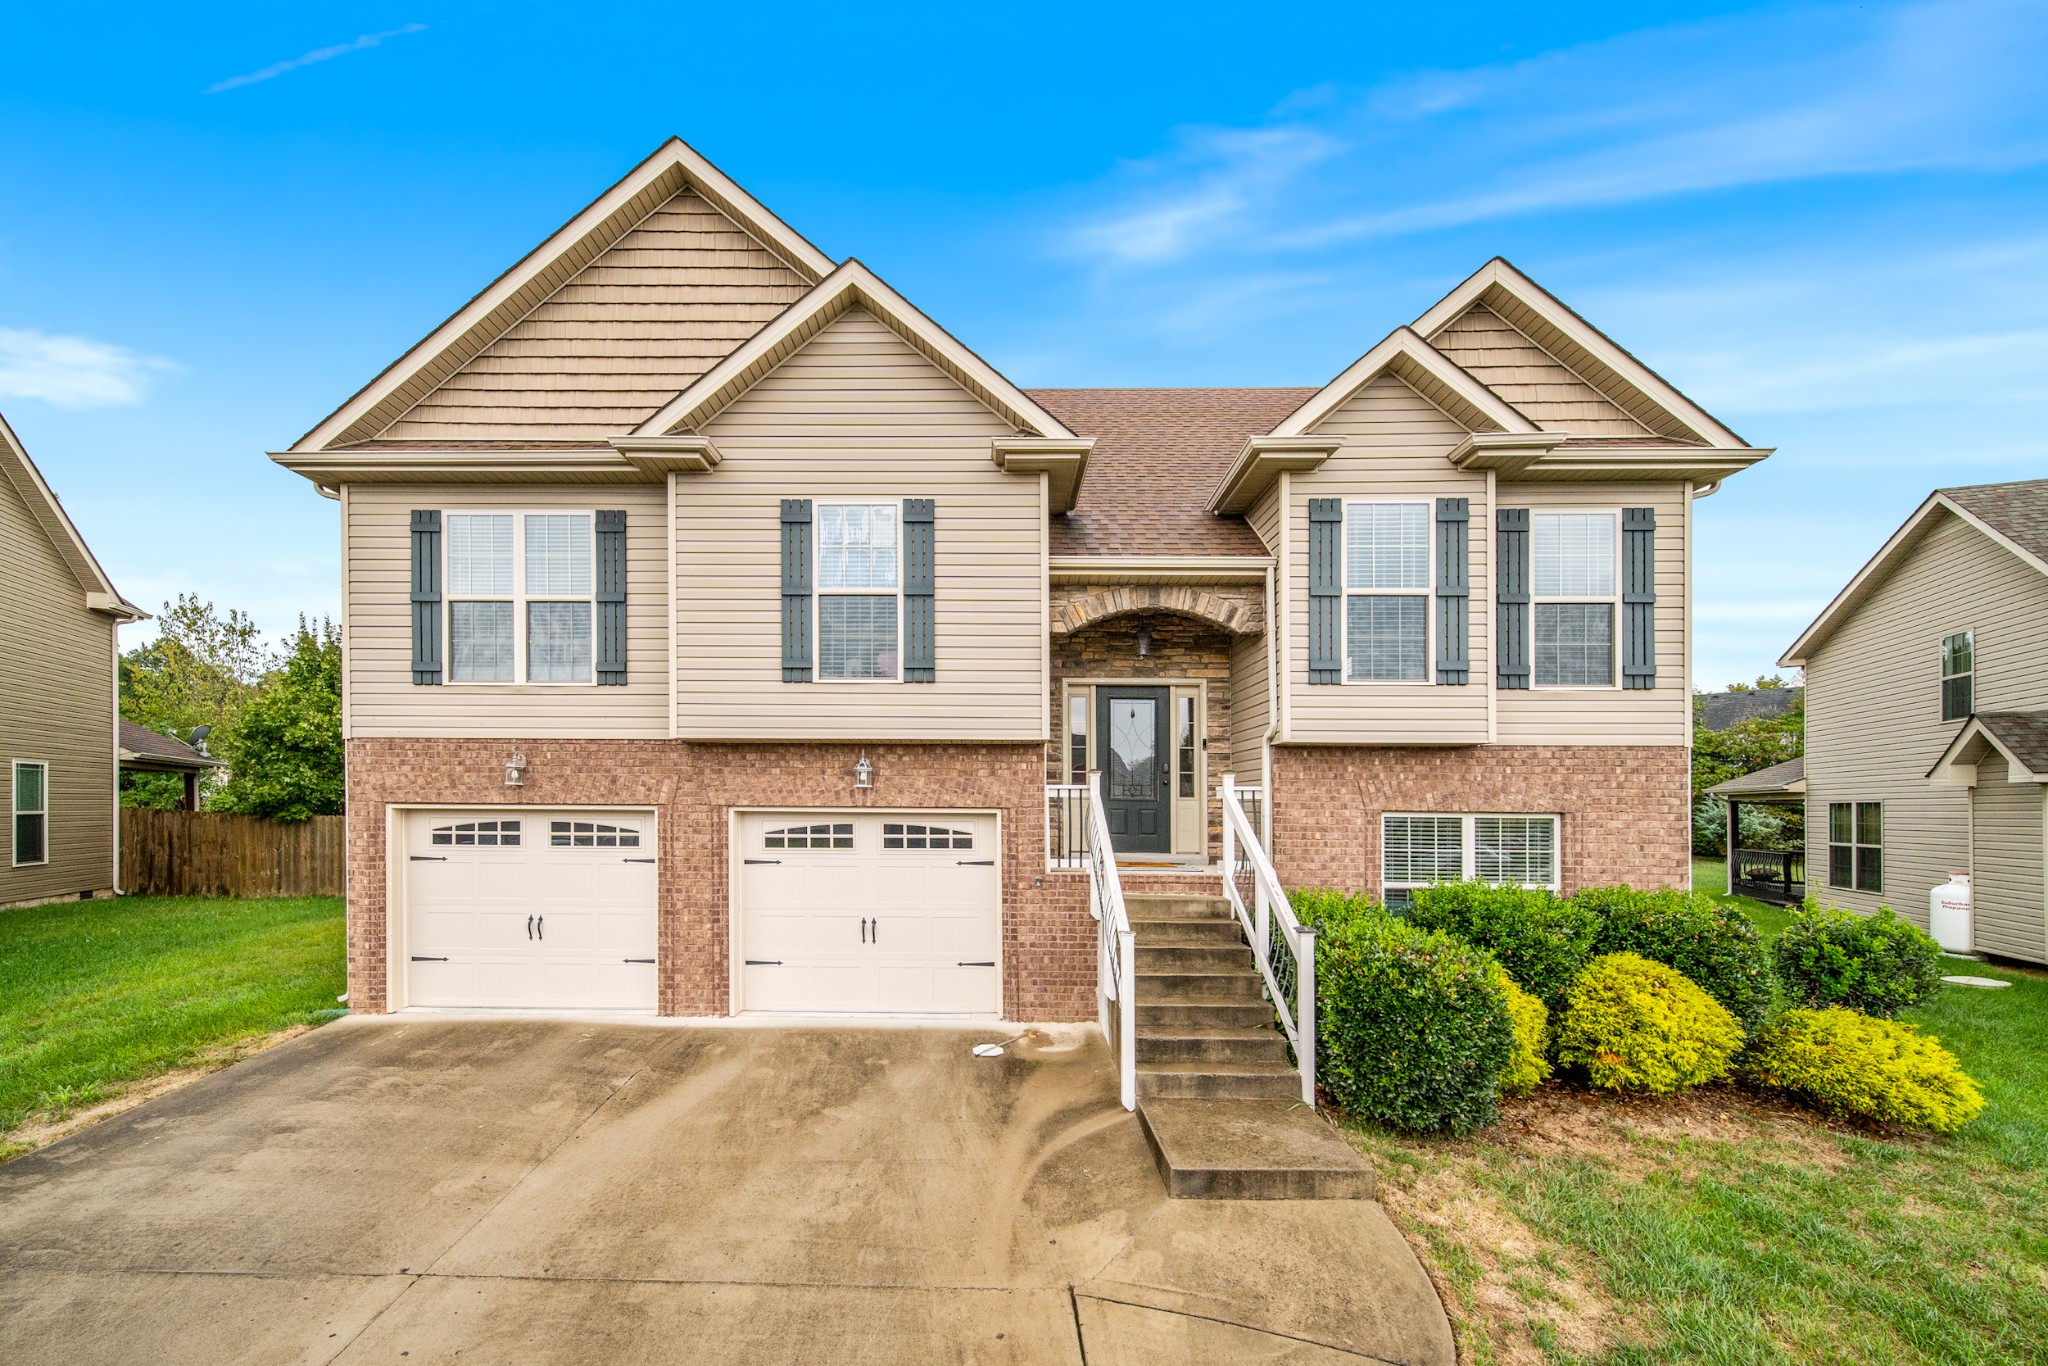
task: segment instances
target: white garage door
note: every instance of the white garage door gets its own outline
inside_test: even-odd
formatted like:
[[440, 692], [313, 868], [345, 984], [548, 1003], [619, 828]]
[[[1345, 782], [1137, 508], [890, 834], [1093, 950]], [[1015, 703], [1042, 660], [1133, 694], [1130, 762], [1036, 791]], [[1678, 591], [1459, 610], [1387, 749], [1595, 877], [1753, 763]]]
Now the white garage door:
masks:
[[741, 1010], [773, 1011], [994, 1014], [1000, 1011], [998, 822], [988, 814], [810, 813], [743, 816], [741, 823], [740, 915], [742, 948]]
[[466, 812], [409, 812], [404, 824], [405, 963], [409, 1005], [432, 1006], [655, 1009], [657, 914], [653, 820], [645, 814], [498, 807]]

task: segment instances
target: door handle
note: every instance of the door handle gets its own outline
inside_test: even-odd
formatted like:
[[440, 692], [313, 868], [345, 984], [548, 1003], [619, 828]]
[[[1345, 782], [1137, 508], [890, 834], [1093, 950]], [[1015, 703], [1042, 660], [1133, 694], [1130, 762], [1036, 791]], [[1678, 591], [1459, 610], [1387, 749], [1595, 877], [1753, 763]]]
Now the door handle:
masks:
[[658, 860], [655, 858], [644, 858], [628, 857], [621, 861], [629, 863], [655, 864]]
[[879, 944], [879, 922], [877, 917], [870, 920], [871, 943]]
[[996, 966], [995, 961], [961, 961], [956, 963], [957, 966], [968, 967], [992, 967]]
[[409, 861], [447, 861], [447, 856], [432, 856], [410, 855]]
[[744, 965], [752, 966], [755, 965], [782, 965], [782, 960], [744, 960]]
[[409, 960], [414, 962], [431, 961], [445, 962], [450, 961], [448, 957], [442, 956], [437, 957], [433, 956], [423, 956], [413, 955]]
[[956, 866], [994, 866], [995, 859], [986, 859], [984, 860], [956, 860]]
[[544, 915], [537, 918], [536, 923], [536, 938], [544, 940]]
[[657, 959], [649, 958], [629, 958], [622, 961], [628, 964], [654, 964]]
[[534, 917], [529, 915], [527, 923], [527, 934], [530, 941], [534, 938]]
[[864, 917], [860, 919], [860, 926], [861, 942], [867, 943], [867, 919]]

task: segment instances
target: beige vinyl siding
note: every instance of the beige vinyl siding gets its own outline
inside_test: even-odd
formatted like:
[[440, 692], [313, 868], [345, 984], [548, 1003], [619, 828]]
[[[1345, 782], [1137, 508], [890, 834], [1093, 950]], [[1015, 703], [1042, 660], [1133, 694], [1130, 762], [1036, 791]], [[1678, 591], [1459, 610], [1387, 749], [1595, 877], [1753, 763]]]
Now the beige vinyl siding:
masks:
[[[725, 457], [713, 474], [676, 480], [678, 733], [689, 738], [821, 740], [1043, 740], [1046, 636], [1042, 480], [1003, 474], [992, 461], [991, 439], [1014, 431], [873, 315], [855, 309], [841, 317], [705, 426]], [[782, 498], [898, 500], [926, 496], [935, 501], [937, 682], [930, 684], [781, 682], [779, 505]]]
[[384, 438], [423, 440], [524, 439], [590, 439], [630, 431], [807, 291], [803, 278], [707, 201], [688, 189], [665, 202], [381, 433]]
[[[1268, 665], [1269, 636], [1262, 634], [1238, 637], [1232, 641], [1230, 663], [1230, 712], [1231, 744], [1228, 762], [1239, 783], [1252, 784], [1264, 782], [1263, 744], [1271, 717]], [[1219, 761], [1211, 761], [1211, 786], [1225, 769]]]
[[[1826, 902], [1868, 911], [1886, 903], [1925, 925], [1928, 891], [1970, 860], [1968, 789], [1933, 785], [1924, 777], [1963, 724], [1940, 719], [1940, 645], [1945, 636], [1969, 628], [1975, 633], [1974, 702], [1979, 712], [2048, 708], [2048, 578], [1952, 514], [1935, 512], [1929, 530], [1809, 659], [1806, 670], [1807, 830], [1810, 887]], [[1873, 894], [1826, 887], [1827, 804], [1855, 800], [1885, 801], [1885, 892]], [[1990, 852], [1980, 844], [1976, 852], [1980, 866]], [[2042, 960], [2038, 942], [2027, 957]]]
[[[0, 821], [0, 906], [113, 888], [114, 826], [113, 621], [85, 607], [85, 592], [12, 481], [0, 474]], [[48, 762], [47, 864], [13, 868], [12, 765], [15, 760]]]
[[1482, 305], [1476, 305], [1444, 326], [1430, 342], [1543, 429], [1602, 437], [1648, 436], [1648, 430], [1507, 320]]
[[[1687, 542], [1686, 486], [1680, 483], [1631, 485], [1591, 483], [1537, 485], [1502, 482], [1495, 491], [1498, 507], [1562, 510], [1613, 510], [1629, 507], [1652, 507], [1656, 518], [1654, 567], [1656, 686], [1648, 690], [1620, 689], [1621, 613], [1616, 609], [1615, 687], [1583, 689], [1539, 688], [1497, 691], [1497, 740], [1503, 744], [1687, 745], [1691, 701], [1686, 674], [1689, 649], [1685, 577], [1690, 558]], [[1487, 533], [1491, 544], [1493, 520], [1489, 513]]]
[[[351, 485], [345, 507], [345, 597], [349, 610], [346, 684], [349, 733], [357, 737], [661, 738], [668, 734], [667, 526], [664, 490], [659, 486]], [[628, 683], [622, 687], [585, 684], [413, 684], [410, 602], [410, 514], [413, 509], [498, 510], [625, 509], [627, 556]]]
[[1975, 824], [1975, 874], [1972, 887], [1975, 943], [1977, 950], [2039, 962], [2048, 956], [2048, 907], [2044, 907], [2044, 788], [2040, 783], [2008, 781], [2008, 764], [1995, 751], [1978, 764], [1978, 781], [1972, 796], [1972, 813]]
[[[1381, 375], [1317, 426], [1320, 434], [1343, 434], [1346, 442], [1318, 469], [1289, 478], [1286, 584], [1285, 679], [1290, 690], [1287, 740], [1304, 744], [1471, 744], [1487, 740], [1487, 696], [1492, 657], [1489, 555], [1491, 518], [1485, 475], [1458, 471], [1448, 463], [1448, 453], [1468, 432], [1399, 379]], [[1462, 686], [1384, 683], [1308, 684], [1308, 504], [1312, 498], [1427, 502], [1434, 529], [1434, 499], [1461, 496], [1470, 500], [1470, 683]], [[1428, 607], [1432, 643], [1428, 667], [1433, 679], [1436, 607], [1432, 597]]]

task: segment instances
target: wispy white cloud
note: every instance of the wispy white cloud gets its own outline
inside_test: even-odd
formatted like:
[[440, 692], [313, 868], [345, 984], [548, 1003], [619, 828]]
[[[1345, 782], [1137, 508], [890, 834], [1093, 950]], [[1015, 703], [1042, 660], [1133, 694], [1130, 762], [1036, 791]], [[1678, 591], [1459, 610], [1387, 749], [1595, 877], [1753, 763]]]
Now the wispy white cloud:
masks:
[[362, 35], [349, 42], [318, 48], [253, 72], [227, 78], [208, 87], [203, 93], [213, 94], [271, 80], [298, 69], [376, 47], [389, 39], [425, 31], [428, 26], [423, 23], [409, 23], [396, 29]]
[[60, 408], [81, 409], [131, 405], [142, 401], [154, 376], [176, 367], [170, 361], [142, 356], [122, 347], [75, 336], [50, 335], [38, 331], [0, 328], [0, 398], [39, 400]]
[[1158, 266], [1203, 255], [1292, 254], [1539, 213], [1615, 206], [1745, 186], [1937, 169], [2001, 169], [2048, 162], [2048, 118], [2038, 94], [2038, 71], [2048, 63], [2048, 8], [2025, 0], [1929, 0], [1908, 6], [1781, 11], [1648, 30], [1511, 64], [1413, 76], [1344, 97], [1322, 87], [1286, 101], [1256, 128], [1192, 130], [1162, 156], [1123, 167], [1108, 191], [1112, 203], [1067, 229], [1066, 247], [1115, 267]]

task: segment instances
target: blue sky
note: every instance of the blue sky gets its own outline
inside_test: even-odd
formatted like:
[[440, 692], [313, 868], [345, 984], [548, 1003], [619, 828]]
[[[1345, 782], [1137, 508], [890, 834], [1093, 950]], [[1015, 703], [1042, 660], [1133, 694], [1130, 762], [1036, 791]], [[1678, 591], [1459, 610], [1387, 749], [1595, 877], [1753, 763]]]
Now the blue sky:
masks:
[[853, 13], [844, 7], [521, 6], [394, 0], [369, 6], [57, 7], [15, 13], [0, 106], [0, 410], [4, 410], [125, 592], [149, 607], [182, 589], [251, 611], [271, 633], [338, 606], [335, 508], [262, 455], [284, 447], [671, 133], [687, 138], [833, 256], [856, 255], [1022, 384], [1319, 384], [1496, 253], [1507, 255], [1750, 440], [1780, 453], [1698, 506], [1696, 679], [1707, 686], [1757, 675], [1932, 486], [2048, 476], [2048, 5], [1972, 0], [1900, 5], [1362, 6], [1214, 7], [978, 6]]

